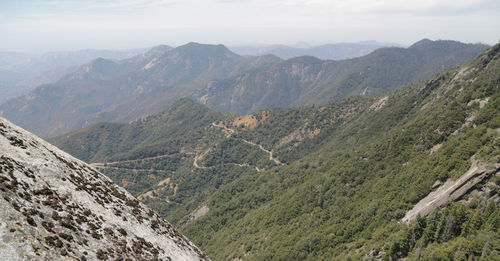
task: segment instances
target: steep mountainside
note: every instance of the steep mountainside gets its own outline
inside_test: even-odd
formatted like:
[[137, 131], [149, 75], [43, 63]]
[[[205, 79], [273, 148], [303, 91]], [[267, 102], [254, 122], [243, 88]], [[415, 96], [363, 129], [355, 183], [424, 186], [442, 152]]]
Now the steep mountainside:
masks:
[[166, 221], [153, 211], [142, 204], [122, 188], [113, 184], [111, 180], [83, 162], [76, 159], [0, 117], [0, 189], [1, 193], [0, 216], [0, 252], [3, 260], [105, 260], [113, 259], [154, 260], [209, 260], [204, 254]]
[[[500, 95], [500, 45], [496, 45], [463, 66], [443, 73], [424, 83], [414, 84], [379, 97], [355, 97], [321, 106], [265, 110], [249, 115], [206, 118], [189, 134], [190, 118], [196, 119], [189, 108], [205, 116], [210, 110], [183, 99], [165, 113], [129, 124], [100, 124], [54, 139], [54, 144], [70, 151], [82, 151], [82, 158], [93, 161], [116, 181], [121, 182], [140, 199], [170, 218], [211, 257], [224, 260], [238, 259], [247, 260], [277, 259], [282, 260], [380, 259], [393, 260], [406, 257], [410, 260], [485, 259], [497, 260], [500, 255], [499, 243], [500, 213], [499, 199]], [[134, 143], [133, 130], [121, 135], [117, 142], [107, 143], [108, 136], [123, 129], [148, 129], [149, 126], [164, 126], [160, 129], [172, 135], [162, 135], [149, 131], [145, 132], [153, 143]], [[118, 149], [107, 144], [126, 144], [130, 142], [138, 145]], [[161, 152], [149, 155], [149, 151], [159, 151], [154, 147], [172, 149], [173, 153]], [[185, 127], [187, 138], [176, 139]], [[153, 119], [161, 119], [166, 122], [155, 125]], [[170, 141], [169, 145], [161, 146], [163, 140]], [[177, 116], [186, 110], [185, 118]]]
[[181, 97], [190, 97], [220, 111], [245, 114], [260, 109], [281, 106], [322, 103], [354, 94], [371, 94], [399, 87], [462, 63], [478, 54], [487, 47], [482, 45], [470, 45], [449, 41], [433, 41], [425, 40], [407, 49], [399, 48], [386, 48], [364, 57], [336, 62], [319, 60], [311, 57], [301, 57], [283, 61], [274, 56], [240, 57], [221, 45], [204, 45], [192, 43], [169, 50], [157, 49], [130, 59], [117, 62], [101, 59], [88, 64], [54, 84], [41, 86], [25, 96], [0, 104], [0, 114], [28, 129], [45, 137], [53, 136], [84, 127], [91, 123], [103, 121], [128, 122], [163, 110]]
[[49, 140], [54, 144], [97, 167], [140, 199], [154, 208], [176, 224], [184, 223], [191, 213], [204, 201], [205, 195], [209, 195], [221, 185], [230, 182], [243, 173], [258, 173], [277, 165], [282, 165], [308, 153], [320, 143], [323, 138], [346, 121], [350, 120], [371, 104], [371, 99], [359, 97], [341, 102], [336, 102], [316, 108], [280, 109], [267, 110], [246, 116], [225, 116], [187, 99], [182, 99], [172, 105], [164, 112], [129, 124], [99, 123], [66, 135]]
[[[178, 153], [181, 147], [201, 138], [206, 128], [212, 123], [222, 119], [223, 115], [207, 108], [188, 99], [181, 99], [159, 114], [136, 121], [129, 124], [99, 123], [58, 138], [51, 139], [51, 141], [63, 148], [73, 155], [87, 162], [123, 160], [140, 157], [147, 157], [165, 154]], [[141, 151], [148, 147], [150, 151]], [[81, 150], [82, 146], [88, 150]], [[175, 142], [169, 141], [175, 138]], [[171, 152], [162, 150], [173, 150]]]
[[286, 106], [308, 104], [319, 104], [357, 94], [379, 94], [432, 76], [437, 73], [459, 65], [474, 57], [484, 50], [488, 46], [480, 45], [469, 45], [451, 41], [437, 41], [423, 40], [407, 48], [385, 48], [379, 49], [368, 55], [354, 59], [339, 61], [324, 61], [311, 57], [299, 57], [284, 61], [265, 70], [248, 72], [234, 77], [216, 81], [211, 81], [194, 96], [210, 107], [220, 111], [227, 111], [244, 114], [260, 109], [279, 106]]
[[[500, 96], [500, 45], [496, 45], [468, 64], [440, 75], [424, 84], [412, 85], [383, 97], [354, 119], [331, 133], [316, 150], [286, 166], [279, 166], [263, 173], [243, 175], [231, 183], [221, 186], [204, 205], [210, 211], [182, 229], [213, 258], [255, 260], [265, 259], [294, 260], [325, 260], [351, 258], [355, 260], [375, 258], [389, 260], [406, 257], [410, 260], [429, 260], [476, 259], [497, 260], [500, 256], [499, 242], [500, 214], [499, 198]], [[431, 214], [423, 219], [412, 213]], [[433, 209], [420, 208], [429, 204]], [[453, 204], [447, 200], [459, 200]]]

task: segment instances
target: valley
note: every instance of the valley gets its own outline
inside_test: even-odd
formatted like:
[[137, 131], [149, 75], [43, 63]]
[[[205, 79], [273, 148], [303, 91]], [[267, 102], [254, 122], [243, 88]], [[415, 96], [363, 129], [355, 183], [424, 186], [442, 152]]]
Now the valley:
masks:
[[[463, 244], [466, 236], [472, 244], [488, 241], [488, 255], [495, 255], [495, 234], [498, 215], [498, 155], [498, 77], [500, 46], [495, 46], [462, 67], [450, 70], [425, 82], [413, 84], [381, 96], [356, 96], [319, 106], [266, 109], [244, 116], [220, 114], [188, 99], [181, 100], [162, 113], [128, 124], [98, 124], [51, 140], [54, 144], [91, 162], [111, 162], [101, 170], [179, 227], [182, 231], [214, 259], [259, 259], [271, 255], [275, 259], [329, 259], [340, 256], [349, 256], [353, 259], [374, 258], [428, 257], [433, 253], [448, 255], [444, 246]], [[464, 230], [446, 220], [459, 218], [456, 210], [461, 209], [460, 227], [469, 222], [478, 208], [491, 209], [481, 214], [486, 225], [476, 226], [476, 233]], [[470, 158], [478, 162], [484, 175], [477, 176]], [[439, 226], [450, 226], [459, 232], [445, 232]], [[464, 248], [460, 253], [476, 256]], [[145, 136], [138, 140], [134, 133]], [[425, 199], [427, 195], [439, 201]], [[83, 145], [90, 153], [81, 151]]]
[[463, 1], [336, 0], [256, 1], [212, 0], [200, 1], [150, 0], [45, 0], [27, 1], [1, 0], [0, 5], [0, 219], [0, 261], [112, 261], [332, 261], [500, 261], [500, 27], [500, 0]]
[[[336, 259], [341, 256], [353, 259], [374, 259], [393, 260], [401, 258], [428, 259], [433, 255], [448, 256], [455, 252], [464, 256], [497, 256], [498, 252], [493, 246], [498, 242], [499, 192], [498, 152], [499, 132], [498, 86], [500, 47], [496, 45], [460, 67], [453, 68], [424, 81], [417, 81], [391, 91], [366, 96], [366, 87], [345, 97], [322, 103], [260, 109], [247, 114], [223, 113], [209, 107], [209, 99], [180, 98], [161, 111], [125, 123], [115, 122], [89, 123], [87, 127], [47, 140], [59, 148], [84, 161], [123, 187], [140, 202], [150, 207], [173, 224], [213, 260], [257, 260], [264, 259], [301, 260]], [[89, 80], [107, 81], [129, 69], [133, 72], [137, 57], [120, 64], [99, 59], [87, 69], [100, 71]], [[140, 57], [141, 63], [147, 63], [143, 70], [152, 70], [160, 61], [154, 53], [169, 56], [162, 50], [154, 49]], [[219, 46], [211, 46], [211, 52], [223, 52], [231, 58], [230, 67], [246, 64], [247, 60], [227, 52]], [[194, 51], [205, 51], [205, 46], [190, 44], [184, 55]], [[88, 76], [66, 76], [68, 80], [78, 82]], [[471, 251], [471, 244], [482, 245], [481, 253]], [[210, 73], [217, 74], [220, 68], [213, 66]], [[262, 63], [262, 57], [249, 59]], [[476, 225], [468, 225], [479, 217]]]

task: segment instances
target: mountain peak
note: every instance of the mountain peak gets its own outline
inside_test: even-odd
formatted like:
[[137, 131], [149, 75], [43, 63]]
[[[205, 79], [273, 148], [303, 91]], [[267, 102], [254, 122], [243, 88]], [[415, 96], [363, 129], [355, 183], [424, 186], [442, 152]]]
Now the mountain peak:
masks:
[[167, 45], [159, 45], [150, 49], [148, 52], [149, 53], [154, 54], [152, 53], [158, 54], [162, 54], [172, 49], [174, 49], [173, 48]]
[[287, 60], [286, 61], [286, 62], [291, 63], [299, 62], [304, 63], [320, 63], [324, 61], [316, 57], [308, 55], [303, 55], [305, 56], [300, 56], [291, 58]]
[[216, 45], [212, 44], [203, 44], [195, 42], [190, 42], [186, 44], [178, 47], [173, 50], [176, 51], [184, 52], [197, 55], [206, 54], [210, 53], [211, 54], [221, 54], [238, 57], [238, 55], [232, 52], [225, 46], [221, 44]]
[[171, 106], [178, 106], [189, 105], [189, 106], [196, 105], [200, 105], [196, 103], [190, 98], [184, 97], [185, 98], [181, 98], [172, 104]]
[[111, 60], [100, 57], [98, 57], [90, 62], [89, 64], [91, 64], [95, 66], [106, 66], [111, 64], [115, 64], [115, 62]]
[[209, 260], [203, 253], [157, 214], [145, 206], [123, 189], [113, 184], [111, 180], [86, 164], [61, 151], [43, 140], [0, 117], [0, 177], [1, 181], [0, 228], [2, 257], [11, 260], [41, 259], [46, 260], [66, 258], [71, 259], [92, 259], [177, 260]]
[[427, 38], [425, 38], [421, 40], [416, 42], [410, 46], [410, 48], [412, 47], [421, 46], [432, 43], [433, 41]]
[[479, 62], [483, 65], [486, 65], [495, 60], [496, 60], [500, 59], [500, 43], [497, 43], [497, 44], [493, 46], [488, 49], [482, 54], [478, 57]]
[[411, 45], [408, 49], [426, 49], [430, 47], [433, 48], [447, 48], [452, 50], [460, 46], [469, 46], [483, 50], [489, 47], [488, 45], [482, 44], [471, 44], [463, 43], [458, 41], [450, 40], [432, 40], [425, 38]]
[[114, 72], [116, 71], [117, 63], [111, 60], [99, 57], [93, 60], [88, 63], [81, 65], [73, 74], [69, 74], [63, 77], [60, 81], [68, 80], [73, 81], [87, 79], [85, 80], [94, 79], [92, 80], [100, 79], [104, 79]]
[[[190, 98], [184, 97], [186, 98], [181, 98], [172, 104], [165, 110], [161, 113], [162, 117], [166, 115], [174, 115], [178, 113], [199, 113], [205, 114], [210, 113], [217, 113], [204, 105], [199, 103], [197, 103]], [[155, 117], [155, 115], [154, 115], [150, 117]]]

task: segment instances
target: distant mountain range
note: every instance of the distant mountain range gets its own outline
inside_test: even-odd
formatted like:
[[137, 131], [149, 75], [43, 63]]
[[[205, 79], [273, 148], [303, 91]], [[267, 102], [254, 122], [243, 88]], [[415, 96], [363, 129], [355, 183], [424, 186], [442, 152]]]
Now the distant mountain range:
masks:
[[53, 136], [83, 127], [95, 122], [104, 121], [126, 122], [162, 111], [179, 98], [189, 97], [219, 111], [246, 114], [260, 109], [281, 106], [293, 106], [307, 104], [319, 104], [357, 94], [375, 94], [400, 87], [412, 82], [420, 80], [459, 65], [477, 55], [488, 46], [478, 44], [464, 44], [459, 42], [423, 40], [407, 48], [382, 48], [366, 56], [340, 61], [322, 60], [309, 56], [300, 57], [284, 60], [272, 55], [249, 57], [239, 56], [222, 45], [207, 45], [192, 43], [172, 49], [166, 46], [161, 46], [131, 58], [118, 61], [99, 58], [78, 68], [75, 72], [66, 75], [55, 83], [41, 86], [25, 95], [0, 104], [0, 114], [25, 128], [45, 137]]
[[209, 81], [206, 86], [197, 90], [192, 96], [212, 108], [221, 111], [244, 114], [261, 109], [279, 106], [296, 106], [306, 104], [322, 104], [334, 99], [340, 99], [347, 96], [359, 94], [376, 94], [394, 89], [429, 77], [437, 73], [461, 64], [482, 52], [488, 46], [482, 45], [465, 44], [452, 41], [438, 41], [422, 40], [407, 48], [392, 47], [379, 49], [363, 57], [339, 61], [325, 61], [309, 56], [298, 57], [283, 61], [260, 71], [249, 71], [239, 75], [221, 80]]
[[232, 51], [240, 55], [251, 55], [255, 56], [266, 55], [274, 55], [284, 59], [302, 56], [313, 56], [320, 59], [327, 60], [340, 60], [354, 58], [366, 55], [377, 49], [384, 47], [401, 47], [397, 44], [387, 43], [382, 43], [374, 41], [365, 41], [367, 42], [351, 43], [342, 43], [328, 44], [316, 46], [300, 45], [296, 46], [280, 45], [245, 46], [229, 46], [228, 48]]
[[52, 52], [40, 54], [33, 54], [10, 52], [0, 52], [0, 91], [3, 95], [0, 98], [0, 102], [26, 93], [36, 87], [43, 84], [55, 82], [66, 74], [73, 72], [81, 65], [99, 57], [108, 59], [119, 60], [131, 57], [147, 51], [149, 48], [135, 49], [119, 51], [107, 50], [99, 50], [93, 49], [62, 52]]

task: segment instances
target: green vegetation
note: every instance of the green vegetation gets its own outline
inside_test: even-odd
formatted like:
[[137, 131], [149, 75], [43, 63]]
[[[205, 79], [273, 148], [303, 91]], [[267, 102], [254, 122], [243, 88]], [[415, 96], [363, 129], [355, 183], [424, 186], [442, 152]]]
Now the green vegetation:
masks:
[[471, 202], [467, 204], [459, 203], [454, 203], [448, 206], [441, 211], [436, 211], [426, 218], [420, 217], [412, 224], [408, 227], [403, 228], [403, 232], [401, 236], [394, 240], [384, 258], [386, 260], [394, 260], [401, 257], [409, 256], [411, 260], [466, 260], [491, 257], [491, 260], [500, 256], [500, 238], [498, 234], [500, 227], [500, 210], [497, 203], [492, 200], [488, 202], [483, 199], [477, 197], [471, 199]]
[[236, 164], [254, 166], [262, 169], [271, 167], [275, 165], [269, 158], [268, 154], [264, 152], [257, 147], [246, 143], [239, 139], [232, 138], [228, 138], [217, 144], [216, 148], [205, 156], [201, 162], [205, 166], [210, 167], [214, 167], [227, 164]]
[[[215, 260], [231, 260], [235, 258], [246, 260], [317, 260], [379, 258], [392, 259], [403, 258], [427, 260], [446, 260], [456, 258], [497, 260], [499, 256], [499, 177], [492, 174], [472, 189], [474, 193], [438, 209], [429, 216], [419, 218], [408, 226], [400, 222], [407, 211], [432, 191], [434, 182], [459, 178], [469, 167], [473, 156], [492, 170], [500, 157], [500, 44], [463, 66], [446, 72], [429, 81], [413, 84], [380, 97], [355, 97], [318, 106], [259, 111], [247, 117], [223, 116], [188, 100], [178, 102], [164, 113], [130, 124], [112, 125], [100, 124], [51, 140], [54, 144], [89, 161], [108, 162], [104, 172], [177, 225], [184, 234]], [[193, 220], [191, 213], [205, 205], [209, 212]], [[270, 161], [269, 150], [283, 165]], [[255, 167], [267, 169], [260, 172]]]
[[[121, 161], [133, 159], [149, 158], [162, 155], [172, 155], [173, 158], [185, 154], [181, 149], [191, 152], [197, 144], [197, 140], [206, 135], [211, 123], [221, 119], [223, 115], [217, 112], [210, 110], [203, 106], [195, 103], [188, 99], [181, 99], [162, 113], [133, 122], [131, 124], [101, 123], [93, 125], [70, 134], [71, 138], [66, 135], [50, 140], [59, 147], [65, 148], [67, 152], [85, 161], [92, 162], [98, 160], [102, 162], [107, 161]], [[214, 134], [214, 139], [218, 138]]]
[[[259, 122], [255, 127], [234, 126], [235, 116], [225, 116], [187, 99], [180, 100], [161, 113], [129, 124], [99, 123], [78, 131], [50, 140], [57, 146], [87, 162], [99, 162], [103, 173], [151, 206], [171, 222], [178, 225], [186, 223], [188, 215], [206, 201], [208, 195], [213, 194], [221, 185], [229, 183], [245, 173], [252, 174], [274, 167], [277, 163], [269, 159], [269, 153], [261, 149], [260, 144], [264, 149], [275, 151], [273, 156], [284, 162], [290, 162], [312, 151], [321, 144], [328, 134], [369, 106], [374, 99], [365, 97], [355, 97], [339, 102], [333, 102], [320, 107], [304, 107], [292, 109], [276, 109], [254, 113], [254, 116]], [[233, 130], [229, 135], [217, 123]], [[287, 142], [279, 142], [286, 136], [294, 136]], [[317, 136], [310, 136], [315, 130], [321, 130]], [[298, 130], [300, 135], [291, 135]], [[195, 159], [199, 167], [194, 166]]]
[[[264, 173], [243, 175], [236, 180], [219, 188], [208, 203], [209, 213], [184, 227], [183, 232], [213, 258], [221, 260], [239, 258], [246, 260], [325, 260], [347, 258], [357, 260], [374, 255], [403, 257], [416, 251], [405, 234], [413, 230], [398, 222], [413, 205], [428, 194], [435, 181], [458, 177], [469, 168], [471, 155], [477, 154], [481, 161], [496, 163], [499, 159], [498, 122], [500, 118], [500, 95], [498, 87], [500, 72], [500, 45], [467, 65], [470, 69], [469, 73], [457, 74], [465, 67], [450, 71], [424, 84], [413, 85], [390, 94], [385, 106], [376, 111], [368, 110], [330, 134], [329, 141], [321, 145], [315, 152], [285, 166], [276, 167]], [[461, 237], [461, 230], [441, 239], [444, 232], [434, 232], [436, 239], [421, 246], [420, 255], [431, 260], [433, 255], [449, 253], [465, 238], [470, 238], [474, 248], [485, 249], [483, 257], [498, 259], [498, 226], [482, 225], [479, 229]], [[437, 223], [447, 219], [455, 208], [469, 208], [467, 216], [475, 209], [472, 205], [465, 207], [458, 204], [437, 212]], [[490, 179], [495, 190], [478, 197], [482, 202], [498, 197], [498, 182]], [[499, 214], [496, 210], [489, 214], [482, 213], [485, 219], [494, 219], [488, 224], [495, 224]], [[464, 248], [460, 254], [479, 257], [483, 254]], [[442, 143], [440, 149], [431, 154], [431, 148]], [[415, 243], [421, 237], [415, 231]], [[478, 115], [465, 125], [471, 115]], [[468, 220], [463, 219], [455, 225], [462, 224]], [[481, 100], [485, 108], [480, 109]]]

